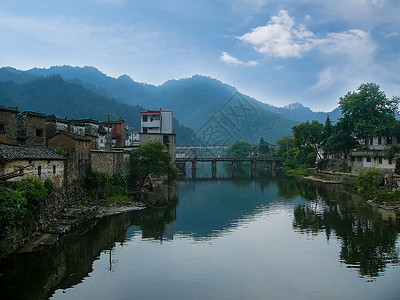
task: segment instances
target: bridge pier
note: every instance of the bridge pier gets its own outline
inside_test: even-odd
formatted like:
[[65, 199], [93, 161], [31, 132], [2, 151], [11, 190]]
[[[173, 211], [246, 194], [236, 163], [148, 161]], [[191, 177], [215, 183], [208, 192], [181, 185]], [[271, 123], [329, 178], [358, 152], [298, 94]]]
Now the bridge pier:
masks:
[[193, 160], [192, 163], [192, 178], [196, 178], [196, 173], [197, 171], [196, 166], [197, 164], [195, 160]]
[[214, 160], [211, 162], [211, 166], [212, 178], [216, 178], [217, 176], [217, 162], [218, 161]]
[[251, 177], [254, 178], [257, 176], [257, 161], [253, 159], [252, 161], [251, 159]]
[[237, 164], [236, 160], [233, 160], [232, 163], [232, 177], [235, 178], [237, 177]]

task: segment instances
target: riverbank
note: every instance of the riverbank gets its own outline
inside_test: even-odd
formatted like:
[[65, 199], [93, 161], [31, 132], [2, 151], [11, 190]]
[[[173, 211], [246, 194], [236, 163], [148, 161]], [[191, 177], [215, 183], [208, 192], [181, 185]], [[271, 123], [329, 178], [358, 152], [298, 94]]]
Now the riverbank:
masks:
[[[347, 186], [354, 187], [353, 182], [357, 175], [346, 173], [327, 171], [321, 171], [314, 169], [308, 169], [308, 175], [303, 177], [304, 179], [325, 184], [329, 184], [338, 185], [342, 184]], [[400, 203], [394, 203], [382, 202], [375, 198], [367, 201], [370, 206], [386, 210], [391, 210], [395, 211], [397, 216], [400, 216]]]
[[27, 253], [39, 251], [44, 247], [53, 245], [58, 241], [61, 236], [71, 231], [76, 229], [80, 226], [91, 222], [95, 224], [97, 219], [108, 216], [132, 211], [144, 209], [145, 205], [138, 202], [127, 202], [123, 203], [109, 203], [105, 206], [99, 205], [91, 205], [90, 207], [82, 205], [76, 205], [71, 207], [65, 208], [61, 211], [51, 220], [47, 230], [42, 232], [38, 232], [23, 244], [25, 245], [17, 249], [14, 253]]

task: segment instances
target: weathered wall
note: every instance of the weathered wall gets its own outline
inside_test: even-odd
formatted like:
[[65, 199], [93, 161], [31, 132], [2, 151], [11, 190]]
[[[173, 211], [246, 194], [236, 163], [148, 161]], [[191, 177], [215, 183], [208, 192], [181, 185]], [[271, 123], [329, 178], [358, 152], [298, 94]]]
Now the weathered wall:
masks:
[[12, 108], [0, 107], [0, 123], [2, 130], [0, 130], [0, 143], [5, 143], [14, 145], [18, 144], [17, 139], [17, 132], [18, 114], [18, 110]]
[[130, 154], [122, 151], [97, 151], [93, 150], [90, 152], [91, 160], [91, 170], [93, 171], [106, 173], [110, 175], [114, 175], [123, 171], [129, 171], [129, 164]]
[[35, 160], [31, 161], [27, 160], [16, 160], [11, 162], [4, 164], [4, 174], [6, 174], [18, 170], [22, 167], [27, 166], [31, 164], [32, 165], [24, 169], [24, 176], [16, 177], [9, 180], [10, 181], [19, 181], [26, 178], [39, 178], [44, 181], [44, 180], [48, 179], [55, 183], [56, 187], [59, 188], [63, 187], [64, 183], [64, 160]]
[[[174, 134], [154, 134], [150, 133], [146, 134], [144, 133], [140, 133], [140, 145], [142, 145], [146, 144], [151, 141], [159, 141], [167, 145], [168, 151], [172, 156], [173, 161], [175, 161], [176, 151], [176, 135]], [[166, 144], [165, 140], [166, 136], [168, 140]]]

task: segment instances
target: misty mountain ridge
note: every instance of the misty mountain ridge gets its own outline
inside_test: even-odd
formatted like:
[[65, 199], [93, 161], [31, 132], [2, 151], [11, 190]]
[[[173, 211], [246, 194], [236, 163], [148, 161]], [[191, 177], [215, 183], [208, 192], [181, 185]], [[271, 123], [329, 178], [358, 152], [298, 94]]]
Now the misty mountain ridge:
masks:
[[[148, 109], [154, 109], [160, 107], [172, 109], [177, 120], [182, 124], [195, 130], [198, 135], [205, 133], [200, 131], [211, 124], [210, 120], [220, 125], [212, 130], [226, 131], [222, 137], [230, 136], [228, 143], [238, 139], [246, 140], [254, 144], [262, 137], [267, 141], [272, 143], [284, 135], [291, 135], [291, 127], [302, 122], [315, 119], [324, 123], [328, 114], [333, 122], [340, 114], [338, 109], [330, 113], [315, 112], [297, 102], [285, 107], [276, 107], [263, 103], [243, 94], [238, 93], [236, 88], [209, 77], [198, 75], [188, 78], [176, 80], [170, 80], [159, 86], [136, 82], [127, 75], [122, 75], [117, 78], [110, 77], [93, 67], [85, 67], [57, 66], [46, 69], [35, 68], [27, 71], [20, 71], [9, 67], [0, 69], [0, 82], [10, 81], [20, 84], [24, 84], [35, 79], [54, 75], [58, 75], [71, 84], [80, 85], [105, 99], [118, 103], [130, 106], [138, 106]], [[247, 116], [246, 112], [254, 112], [251, 118]], [[246, 107], [243, 111], [237, 110], [238, 107]], [[84, 105], [78, 101], [77, 105]], [[139, 120], [135, 120], [135, 127]], [[68, 109], [64, 114], [68, 115]]]

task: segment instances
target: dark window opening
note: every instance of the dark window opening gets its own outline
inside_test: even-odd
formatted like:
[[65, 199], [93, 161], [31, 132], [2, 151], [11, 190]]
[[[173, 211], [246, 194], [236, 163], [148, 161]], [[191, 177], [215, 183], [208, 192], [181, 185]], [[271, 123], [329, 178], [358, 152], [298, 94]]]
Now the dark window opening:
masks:
[[388, 164], [391, 165], [392, 165], [392, 159], [388, 159]]
[[380, 137], [378, 137], [378, 145], [381, 145], [382, 141], [382, 138]]
[[163, 143], [165, 144], [169, 144], [169, 136], [164, 135], [163, 138]]
[[36, 136], [38, 137], [42, 137], [43, 135], [43, 129], [36, 129]]
[[372, 145], [373, 145], [373, 138], [370, 138], [369, 140], [369, 144]]
[[6, 132], [6, 128], [5, 124], [0, 124], [0, 134], [5, 134]]
[[56, 174], [56, 167], [57, 166], [53, 165], [53, 174]]
[[38, 166], [38, 176], [40, 177], [42, 173], [42, 167], [40, 166]]
[[147, 115], [143, 116], [143, 122], [147, 122], [147, 116], [145, 116]]
[[388, 136], [386, 140], [387, 140], [387, 144], [392, 144], [392, 137], [390, 136]]
[[362, 160], [362, 158], [360, 157], [358, 157], [358, 161], [361, 162]]
[[367, 157], [367, 162], [371, 162], [371, 158], [369, 157]]
[[143, 128], [143, 133], [147, 133], [148, 132], [148, 128]]
[[382, 165], [382, 157], [379, 157], [378, 161], [380, 165], [381, 163]]

